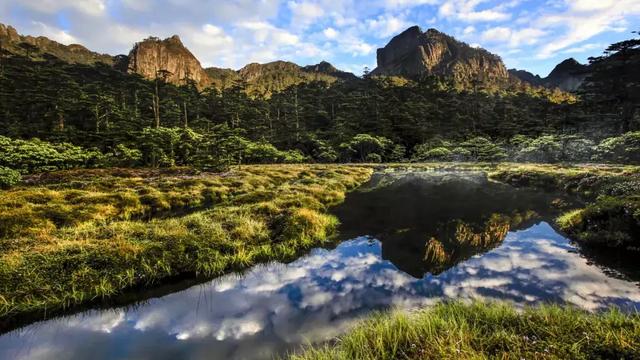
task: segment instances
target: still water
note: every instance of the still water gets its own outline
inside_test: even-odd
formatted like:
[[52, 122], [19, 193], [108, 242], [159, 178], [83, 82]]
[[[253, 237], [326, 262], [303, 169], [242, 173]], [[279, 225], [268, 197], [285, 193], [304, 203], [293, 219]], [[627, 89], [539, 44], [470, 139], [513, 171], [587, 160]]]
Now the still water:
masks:
[[341, 220], [340, 236], [344, 240], [332, 249], [317, 249], [289, 264], [274, 263], [255, 267], [243, 274], [228, 275], [184, 290], [119, 308], [92, 310], [33, 324], [0, 336], [0, 359], [268, 359], [298, 349], [303, 345], [329, 340], [345, 331], [358, 319], [375, 310], [426, 306], [443, 299], [508, 300], [519, 306], [544, 302], [570, 303], [588, 310], [597, 310], [613, 305], [629, 310], [640, 310], [639, 266], [610, 255], [584, 253], [553, 229], [551, 220], [561, 209], [575, 206], [575, 200], [533, 190], [516, 189], [489, 181], [480, 173], [428, 173], [397, 172], [376, 174], [368, 184], [348, 196], [346, 202], [332, 210]]

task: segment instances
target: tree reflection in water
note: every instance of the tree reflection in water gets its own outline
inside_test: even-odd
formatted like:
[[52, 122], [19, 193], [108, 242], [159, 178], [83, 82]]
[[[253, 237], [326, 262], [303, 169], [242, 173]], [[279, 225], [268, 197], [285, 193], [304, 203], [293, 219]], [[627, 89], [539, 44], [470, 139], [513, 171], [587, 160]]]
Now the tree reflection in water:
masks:
[[341, 238], [348, 239], [365, 234], [382, 241], [382, 256], [403, 271], [416, 278], [421, 278], [427, 273], [438, 274], [475, 255], [486, 252], [501, 244], [508, 232], [527, 228], [542, 221], [549, 221], [558, 214], [558, 209], [554, 204], [570, 205], [575, 201], [558, 193], [546, 193], [531, 189], [516, 189], [506, 185], [489, 181], [484, 173], [477, 172], [397, 172], [393, 173], [376, 173], [368, 184], [349, 196], [345, 202], [333, 210], [343, 223], [340, 228]]

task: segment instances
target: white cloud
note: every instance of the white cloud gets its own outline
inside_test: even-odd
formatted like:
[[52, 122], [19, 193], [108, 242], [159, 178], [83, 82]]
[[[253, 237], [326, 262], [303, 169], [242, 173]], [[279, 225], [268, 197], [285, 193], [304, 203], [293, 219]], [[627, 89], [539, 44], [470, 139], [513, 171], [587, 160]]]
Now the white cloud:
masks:
[[500, 43], [500, 45], [505, 45], [511, 47], [516, 47], [524, 45], [533, 45], [539, 43], [546, 32], [540, 29], [534, 28], [526, 28], [517, 30], [513, 30], [507, 27], [494, 27], [484, 31], [481, 36], [482, 40], [491, 43]]
[[563, 53], [568, 54], [577, 54], [598, 49], [602, 49], [606, 48], [606, 45], [601, 43], [589, 43], [579, 46], [570, 48], [563, 51]]
[[560, 51], [587, 40], [606, 31], [619, 31], [621, 22], [627, 17], [640, 15], [640, 1], [634, 0], [605, 0], [601, 1], [585, 0], [566, 1], [567, 10], [558, 14], [548, 14], [538, 20], [541, 27], [554, 29], [556, 34], [550, 42], [539, 50], [537, 56], [542, 59], [551, 57]]
[[323, 30], [323, 32], [324, 36], [329, 39], [335, 39], [339, 34], [336, 30], [330, 27]]
[[101, 15], [105, 12], [106, 8], [105, 2], [102, 0], [21, 0], [20, 4], [35, 11], [50, 14], [55, 13], [61, 10], [70, 9], [77, 10], [84, 14], [94, 16]]
[[38, 33], [44, 36], [61, 43], [67, 45], [75, 43], [78, 43], [78, 39], [71, 35], [67, 32], [63, 30], [50, 26], [40, 22], [33, 22], [33, 25], [38, 29]]
[[291, 1], [287, 4], [292, 13], [293, 18], [292, 21], [293, 25], [304, 27], [309, 25], [316, 19], [323, 16], [324, 12], [323, 8], [318, 5], [314, 3], [305, 1]]
[[484, 0], [447, 0], [439, 6], [439, 17], [458, 19], [465, 22], [494, 22], [507, 20], [511, 18], [511, 14], [504, 9], [511, 7], [509, 3], [500, 5], [489, 9], [477, 10], [478, 6], [485, 2]]
[[391, 15], [382, 15], [374, 19], [370, 19], [366, 21], [367, 27], [370, 34], [379, 38], [385, 38], [390, 36], [395, 35], [411, 26], [409, 22], [402, 18]]

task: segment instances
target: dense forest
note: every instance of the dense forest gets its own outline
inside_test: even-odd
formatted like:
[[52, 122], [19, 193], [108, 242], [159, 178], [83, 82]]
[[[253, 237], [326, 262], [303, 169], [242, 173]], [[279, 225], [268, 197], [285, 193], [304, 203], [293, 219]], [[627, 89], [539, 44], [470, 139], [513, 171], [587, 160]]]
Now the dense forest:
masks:
[[397, 77], [372, 76], [366, 69], [363, 77], [330, 83], [323, 81], [304, 82], [268, 96], [260, 96], [247, 90], [247, 84], [236, 78], [230, 87], [199, 89], [192, 80], [179, 87], [165, 81], [170, 74], [161, 70], [152, 81], [99, 62], [91, 65], [69, 63], [51, 55], [36, 55], [38, 48], [24, 43], [21, 54], [0, 49], [0, 165], [24, 173], [82, 166], [153, 166], [192, 165], [207, 169], [237, 163], [303, 162], [363, 162], [448, 160], [469, 161], [591, 161], [638, 162], [640, 146], [638, 107], [640, 103], [640, 38], [612, 44], [601, 57], [591, 59], [591, 74], [577, 95], [519, 83], [502, 89], [486, 86], [480, 80], [471, 88], [461, 89], [445, 78], [432, 76], [411, 80]]

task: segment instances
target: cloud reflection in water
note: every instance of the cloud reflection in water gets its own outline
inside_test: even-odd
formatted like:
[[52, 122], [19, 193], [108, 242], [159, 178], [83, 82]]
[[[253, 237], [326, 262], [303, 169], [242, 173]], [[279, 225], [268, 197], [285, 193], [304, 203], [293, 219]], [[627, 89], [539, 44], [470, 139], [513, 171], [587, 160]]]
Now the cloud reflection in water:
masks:
[[326, 340], [344, 331], [359, 317], [371, 311], [391, 307], [414, 307], [429, 304], [444, 298], [461, 299], [496, 299], [509, 300], [521, 305], [547, 301], [571, 303], [589, 310], [596, 310], [614, 304], [629, 309], [640, 309], [640, 289], [633, 282], [610, 277], [599, 267], [591, 265], [561, 236], [545, 222], [523, 231], [510, 232], [501, 246], [482, 255], [476, 255], [437, 276], [428, 274], [419, 280], [399, 270], [390, 262], [382, 259], [380, 242], [366, 238], [359, 238], [342, 244], [333, 250], [318, 250], [288, 265], [272, 264], [257, 267], [243, 276], [232, 275], [126, 309], [92, 311], [39, 323], [0, 337], [0, 358], [15, 359], [85, 358], [98, 359], [131, 358], [141, 359], [200, 358], [240, 359], [253, 358], [270, 358], [275, 354], [297, 348], [301, 344]]

